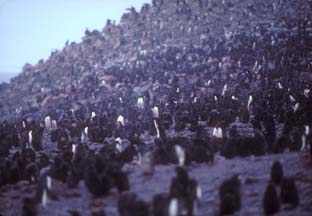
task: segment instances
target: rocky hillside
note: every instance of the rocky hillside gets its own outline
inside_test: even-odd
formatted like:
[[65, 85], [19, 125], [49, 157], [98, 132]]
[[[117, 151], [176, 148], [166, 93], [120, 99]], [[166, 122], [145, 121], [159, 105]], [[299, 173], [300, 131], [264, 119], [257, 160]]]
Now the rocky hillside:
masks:
[[[149, 84], [148, 79], [158, 79], [157, 75], [173, 72], [183, 74], [193, 71], [197, 73], [218, 72], [214, 67], [220, 63], [242, 63], [244, 70], [253, 71], [255, 62], [261, 66], [268, 65], [276, 70], [293, 70], [281, 61], [281, 54], [294, 53], [295, 57], [290, 60], [300, 67], [300, 71], [291, 71], [292, 76], [301, 73], [300, 77], [310, 77], [304, 72], [311, 72], [311, 63], [312, 49], [311, 38], [312, 30], [311, 1], [273, 0], [264, 1], [244, 0], [179, 0], [175, 1], [167, 0], [154, 0], [152, 5], [145, 4], [138, 13], [134, 8], [130, 8], [128, 13], [124, 14], [119, 24], [108, 20], [106, 24], [102, 30], [86, 31], [81, 43], [70, 42], [65, 44], [63, 50], [53, 51], [47, 60], [41, 60], [35, 65], [26, 64], [20, 74], [8, 85], [0, 85], [0, 117], [7, 119], [21, 117], [30, 112], [35, 112], [41, 115], [48, 110], [64, 104], [64, 100], [73, 102], [79, 99], [83, 104], [91, 98], [95, 100], [104, 92], [120, 92], [120, 85], [124, 85], [128, 77], [140, 77], [142, 82], [126, 86], [132, 89], [139, 86]], [[257, 56], [252, 52], [257, 51]]]

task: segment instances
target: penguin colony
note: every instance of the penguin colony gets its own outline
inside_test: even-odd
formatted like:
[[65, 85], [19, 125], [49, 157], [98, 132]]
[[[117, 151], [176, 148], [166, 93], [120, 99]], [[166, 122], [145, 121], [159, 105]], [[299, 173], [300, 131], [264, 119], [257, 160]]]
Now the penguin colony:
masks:
[[[224, 37], [217, 39], [211, 36], [207, 39], [204, 34], [199, 45], [180, 47], [161, 47], [157, 39], [153, 42], [158, 51], [152, 54], [140, 47], [138, 60], [107, 69], [108, 73], [112, 78], [104, 78], [95, 73], [82, 80], [78, 79], [85, 87], [82, 93], [75, 81], [66, 100], [60, 99], [50, 102], [41, 95], [36, 95], [36, 103], [41, 104], [41, 111], [36, 108], [1, 109], [0, 140], [0, 188], [26, 181], [37, 190], [23, 199], [20, 214], [24, 216], [37, 216], [53, 202], [61, 199], [55, 189], [56, 182], [60, 182], [70, 189], [78, 189], [82, 182], [94, 199], [103, 199], [115, 193], [118, 214], [122, 216], [196, 216], [203, 206], [202, 197], [209, 192], [189, 172], [197, 163], [213, 166], [217, 158], [228, 160], [245, 157], [255, 157], [292, 152], [303, 152], [297, 155], [310, 155], [308, 161], [312, 161], [312, 105], [311, 84], [308, 79], [301, 79], [299, 71], [311, 71], [311, 55], [304, 48], [311, 46], [312, 22], [308, 19], [300, 19], [298, 26], [290, 26], [288, 30], [297, 27], [297, 32], [287, 36], [285, 32], [273, 33], [268, 26], [257, 25], [253, 34], [224, 30]], [[289, 176], [280, 161], [275, 161], [271, 168], [267, 185], [263, 190], [262, 208], [258, 214], [271, 215], [286, 209], [295, 209], [301, 204], [295, 176]], [[175, 164], [175, 170], [167, 192], [155, 194], [151, 200], [147, 201], [131, 191], [128, 167], [141, 170], [146, 181], [156, 175], [156, 166], [162, 166]], [[218, 184], [219, 205], [215, 215], [239, 214], [244, 205], [243, 189], [245, 183], [240, 175], [233, 175]], [[140, 13], [131, 8], [129, 13], [123, 16], [123, 21], [137, 19], [147, 13], [161, 13], [166, 4], [174, 4], [176, 15], [200, 24], [200, 17], [192, 12], [192, 6], [213, 8], [209, 1], [198, 0], [191, 3], [186, 0], [179, 0], [169, 3], [164, 0], [153, 0], [151, 5], [144, 5]], [[83, 44], [86, 51], [94, 38], [102, 38], [101, 33], [87, 31]], [[121, 30], [109, 21], [104, 30], [108, 35]], [[51, 61], [57, 58], [58, 64], [67, 61], [65, 52], [51, 55]], [[182, 25], [178, 28], [186, 34], [196, 30], [196, 25], [189, 28]], [[230, 1], [212, 2], [225, 8], [233, 8]], [[254, 6], [249, 4], [244, 14], [249, 17], [255, 12]], [[276, 11], [284, 4], [280, 1], [272, 5], [272, 10]], [[92, 215], [107, 215], [106, 210], [92, 211]], [[250, 134], [242, 132], [242, 125], [252, 129]], [[80, 215], [79, 210], [74, 210], [69, 215]], [[158, 21], [159, 32], [165, 23]], [[146, 142], [145, 136], [151, 137], [152, 142]], [[52, 95], [60, 95], [57, 89]], [[276, 129], [282, 127], [281, 133]], [[89, 64], [88, 70], [93, 70]]]

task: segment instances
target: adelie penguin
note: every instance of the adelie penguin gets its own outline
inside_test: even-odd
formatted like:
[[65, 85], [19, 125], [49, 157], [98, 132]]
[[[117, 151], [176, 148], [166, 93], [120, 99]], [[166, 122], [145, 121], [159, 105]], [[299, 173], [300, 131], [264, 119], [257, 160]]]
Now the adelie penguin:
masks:
[[193, 145], [191, 147], [191, 151], [190, 156], [191, 154], [191, 160], [197, 163], [204, 163], [213, 162], [214, 158], [214, 153], [212, 148], [210, 145], [210, 143], [205, 143], [204, 140], [200, 139], [196, 139], [193, 141]]
[[40, 170], [37, 164], [33, 162], [32, 162], [28, 164], [25, 169], [25, 176], [27, 180], [31, 183], [33, 183], [37, 182], [38, 178], [39, 178]]
[[119, 170], [117, 171], [112, 174], [113, 176], [114, 185], [116, 186], [119, 193], [121, 193], [125, 191], [128, 191], [130, 188], [130, 186], [128, 178], [128, 174], [122, 171], [123, 170]]
[[270, 175], [271, 179], [271, 181], [275, 184], [279, 185], [281, 182], [283, 178], [283, 169], [282, 165], [279, 161], [275, 161], [272, 166], [271, 169]]
[[[179, 203], [178, 208], [178, 215], [183, 213], [184, 211], [187, 215], [191, 216], [194, 214], [199, 206], [199, 202], [202, 196], [202, 191], [199, 185], [195, 179], [190, 179], [187, 172], [184, 168], [180, 167], [176, 167], [176, 172], [177, 176], [173, 178], [172, 177], [170, 188], [170, 194], [169, 192], [170, 198], [175, 198], [178, 203]], [[174, 205], [174, 203], [170, 203], [169, 208], [169, 212], [176, 212], [172, 209]], [[170, 200], [174, 202], [174, 199]]]
[[265, 191], [264, 196], [262, 201], [262, 205], [264, 210], [264, 213], [267, 215], [272, 215], [276, 213], [280, 210], [280, 203], [278, 195], [274, 186], [272, 183], [269, 183]]
[[280, 196], [282, 203], [288, 204], [292, 207], [294, 208], [298, 206], [299, 202], [299, 198], [298, 191], [295, 182], [296, 181], [292, 178], [284, 178], [281, 184]]
[[46, 153], [42, 153], [39, 157], [39, 162], [38, 164], [40, 168], [44, 168], [48, 166], [50, 163], [48, 155]]
[[149, 216], [149, 204], [141, 200], [139, 200], [135, 194], [127, 194], [127, 193], [121, 195], [118, 201], [118, 211], [120, 216]]
[[152, 152], [148, 152], [144, 154], [142, 158], [142, 163], [140, 164], [142, 171], [143, 175], [148, 176], [150, 176], [154, 174], [154, 158]]
[[254, 141], [252, 149], [251, 147], [252, 152], [255, 156], [259, 156], [264, 155], [267, 151], [268, 148], [266, 140], [264, 135], [261, 130], [255, 129], [254, 132]]
[[70, 188], [77, 188], [78, 185], [80, 181], [80, 178], [79, 173], [75, 167], [71, 167], [68, 172], [66, 180], [67, 187]]
[[89, 166], [91, 167], [86, 168], [84, 174], [84, 178], [85, 184], [89, 191], [91, 193], [95, 196], [101, 196], [106, 195], [109, 193], [113, 183], [113, 181], [109, 175], [103, 171], [102, 172], [98, 172], [93, 166]]
[[234, 175], [234, 176], [224, 181], [221, 185], [219, 189], [219, 195], [221, 200], [220, 207], [220, 215], [224, 215], [233, 214], [241, 209], [241, 183], [237, 175]]
[[221, 155], [228, 159], [234, 158], [238, 153], [238, 148], [241, 141], [241, 139], [236, 126], [232, 126], [229, 132], [229, 136], [224, 146], [221, 150]]
[[68, 170], [68, 166], [63, 159], [59, 158], [60, 157], [55, 157], [54, 160], [53, 164], [52, 164], [49, 172], [50, 172], [51, 177], [61, 181], [63, 182], [67, 182], [66, 181]]
[[171, 198], [169, 195], [165, 194], [158, 194], [153, 197], [152, 206], [152, 216], [178, 216], [179, 205], [178, 200], [177, 198]]
[[24, 216], [37, 216], [38, 212], [37, 210], [37, 206], [35, 200], [32, 198], [28, 197], [23, 199], [23, 203], [21, 215]]
[[57, 195], [53, 192], [52, 178], [48, 175], [43, 175], [39, 180], [34, 198], [35, 203], [40, 204], [44, 209], [48, 204], [50, 199], [51, 200], [56, 200], [58, 199]]

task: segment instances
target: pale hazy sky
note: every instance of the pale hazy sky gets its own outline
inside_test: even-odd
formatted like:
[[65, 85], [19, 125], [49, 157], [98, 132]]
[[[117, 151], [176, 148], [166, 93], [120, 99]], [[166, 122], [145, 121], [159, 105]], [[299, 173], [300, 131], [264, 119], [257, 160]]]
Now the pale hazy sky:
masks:
[[121, 16], [127, 8], [133, 6], [139, 11], [144, 3], [150, 3], [152, 0], [0, 0], [0, 73], [19, 73], [25, 63], [35, 64], [41, 59], [47, 59], [53, 49], [62, 49], [67, 40], [72, 41], [80, 42], [86, 28], [90, 30], [97, 29], [101, 30], [105, 24], [107, 19], [111, 19], [119, 22]]

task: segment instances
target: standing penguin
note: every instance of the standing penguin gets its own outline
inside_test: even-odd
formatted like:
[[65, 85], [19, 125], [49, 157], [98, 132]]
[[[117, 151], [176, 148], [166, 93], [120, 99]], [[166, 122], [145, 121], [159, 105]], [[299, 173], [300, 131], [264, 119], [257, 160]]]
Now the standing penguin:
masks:
[[286, 204], [290, 204], [294, 208], [298, 206], [299, 202], [299, 198], [298, 191], [295, 182], [296, 181], [292, 178], [284, 178], [281, 184], [281, 201]]
[[275, 184], [279, 185], [281, 182], [283, 178], [283, 169], [282, 165], [279, 161], [275, 161], [272, 166], [271, 169], [270, 175], [271, 177], [271, 181]]
[[271, 215], [277, 213], [280, 209], [280, 202], [275, 188], [273, 184], [271, 183], [269, 183], [264, 194], [263, 201], [262, 199], [262, 204], [264, 211], [265, 214], [267, 215]]
[[224, 181], [221, 185], [219, 189], [219, 195], [221, 200], [220, 207], [220, 214], [223, 215], [233, 214], [241, 209], [241, 183], [237, 175], [234, 176]]

